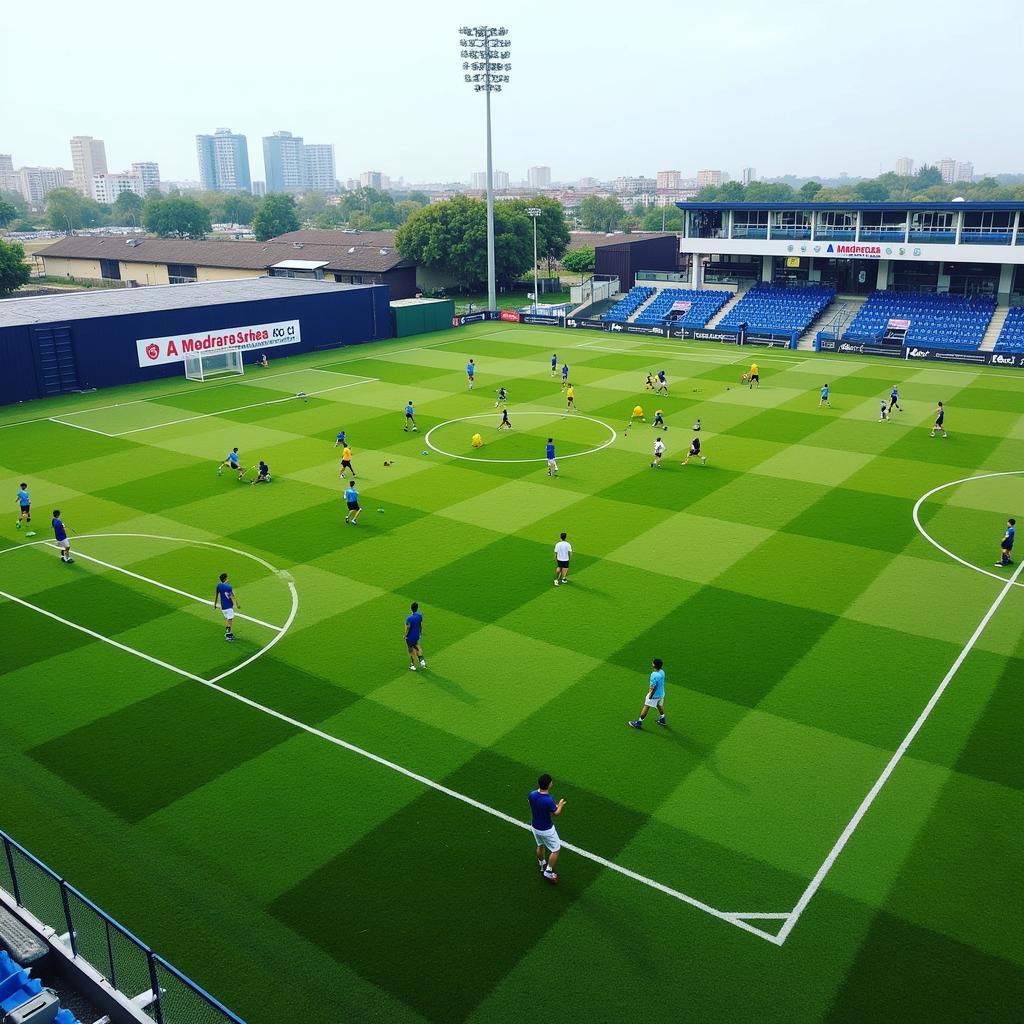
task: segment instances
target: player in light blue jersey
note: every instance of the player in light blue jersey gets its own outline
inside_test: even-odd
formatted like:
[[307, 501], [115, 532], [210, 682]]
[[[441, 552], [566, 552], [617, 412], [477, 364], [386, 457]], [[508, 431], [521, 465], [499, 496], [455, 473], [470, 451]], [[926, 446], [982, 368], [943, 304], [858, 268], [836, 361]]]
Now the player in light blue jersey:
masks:
[[657, 708], [659, 713], [658, 722], [659, 726], [666, 726], [666, 719], [664, 706], [665, 688], [665, 675], [662, 659], [654, 658], [652, 664], [652, 670], [649, 681], [649, 691], [638, 719], [629, 721], [628, 725], [635, 729], [641, 729], [644, 720], [652, 707]]
[[21, 482], [15, 499], [18, 504], [20, 513], [18, 521], [16, 523], [16, 529], [21, 529], [22, 523], [31, 523], [31, 499], [28, 490], [28, 486], [26, 482]]

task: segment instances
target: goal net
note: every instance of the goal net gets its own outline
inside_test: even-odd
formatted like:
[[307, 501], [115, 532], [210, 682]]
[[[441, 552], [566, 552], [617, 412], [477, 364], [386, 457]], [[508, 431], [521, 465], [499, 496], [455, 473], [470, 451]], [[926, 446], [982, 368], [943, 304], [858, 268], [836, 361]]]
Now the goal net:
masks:
[[187, 356], [184, 361], [185, 377], [190, 380], [202, 381], [215, 377], [227, 375], [244, 373], [243, 354], [240, 350], [235, 349], [226, 351], [202, 355]]

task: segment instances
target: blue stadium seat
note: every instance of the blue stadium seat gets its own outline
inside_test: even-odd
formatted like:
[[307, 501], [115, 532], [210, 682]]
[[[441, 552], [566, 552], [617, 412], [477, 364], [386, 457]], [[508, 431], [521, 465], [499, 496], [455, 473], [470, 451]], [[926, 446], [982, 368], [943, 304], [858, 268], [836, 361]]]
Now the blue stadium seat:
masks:
[[[674, 288], [667, 288], [661, 290], [645, 309], [637, 317], [635, 323], [642, 324], [662, 325], [670, 323], [687, 328], [704, 328], [709, 321], [735, 293], [722, 290], [697, 290]], [[691, 303], [690, 309], [682, 316], [674, 320], [669, 319], [673, 303], [687, 301]]]
[[[9, 990], [6, 995], [0, 996], [0, 1012], [7, 1014], [42, 991], [41, 981], [26, 976], [26, 980], [20, 985], [15, 986]], [[1, 993], [17, 975], [15, 975], [0, 987]]]
[[0, 986], [12, 975], [21, 970], [20, 965], [16, 963], [4, 949], [0, 949]]
[[645, 302], [655, 293], [654, 287], [640, 286], [634, 286], [627, 294], [601, 316], [602, 320], [617, 322], [625, 322]]
[[836, 297], [833, 289], [816, 286], [786, 288], [763, 284], [758, 284], [748, 291], [717, 325], [718, 330], [738, 330], [741, 323], [746, 322], [751, 333], [756, 332], [792, 333], [805, 330]]
[[1017, 306], [1010, 309], [995, 345], [994, 351], [1005, 352], [1024, 352], [1024, 306]]
[[58, 1011], [56, 1015], [54, 1024], [81, 1024], [71, 1011], [65, 1008]]
[[906, 344], [968, 350], [978, 349], [995, 309], [995, 300], [990, 297], [966, 297], [947, 294], [916, 294], [887, 291], [874, 291], [847, 327], [844, 338], [872, 343], [880, 342], [891, 319], [910, 320], [910, 325], [905, 338]]

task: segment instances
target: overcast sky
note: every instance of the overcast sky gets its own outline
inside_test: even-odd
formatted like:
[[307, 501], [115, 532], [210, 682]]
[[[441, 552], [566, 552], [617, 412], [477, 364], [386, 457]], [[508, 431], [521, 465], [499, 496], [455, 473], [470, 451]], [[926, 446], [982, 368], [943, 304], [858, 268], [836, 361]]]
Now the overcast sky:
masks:
[[4, 12], [4, 88], [0, 106], [0, 150], [19, 164], [70, 165], [68, 138], [78, 133], [105, 139], [110, 171], [122, 170], [134, 160], [157, 159], [164, 180], [197, 178], [194, 135], [227, 126], [248, 136], [253, 179], [263, 178], [261, 137], [281, 128], [335, 147], [339, 179], [373, 168], [408, 181], [463, 180], [484, 166], [483, 99], [462, 82], [457, 28], [465, 21], [508, 25], [513, 43], [512, 83], [494, 99], [495, 166], [520, 180], [532, 164], [550, 165], [555, 181], [680, 169], [688, 177], [701, 168], [722, 168], [737, 177], [742, 166], [754, 166], [761, 175], [874, 175], [905, 154], [919, 163], [948, 156], [973, 161], [977, 172], [1024, 171], [1020, 130], [1024, 97], [1021, 0], [989, 0], [973, 5], [945, 0], [742, 0], [640, 4], [538, 0], [457, 4], [447, 0], [306, 4], [177, 0], [169, 4], [83, 5], [77, 0], [52, 0], [44, 5], [16, 4]]

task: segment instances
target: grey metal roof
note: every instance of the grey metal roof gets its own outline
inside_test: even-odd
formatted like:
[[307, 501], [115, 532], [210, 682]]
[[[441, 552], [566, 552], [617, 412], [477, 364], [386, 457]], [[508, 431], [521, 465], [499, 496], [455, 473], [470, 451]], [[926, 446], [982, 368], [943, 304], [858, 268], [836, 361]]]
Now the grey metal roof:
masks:
[[330, 270], [363, 273], [384, 273], [397, 267], [414, 265], [403, 259], [392, 245], [368, 244], [357, 235], [343, 235], [347, 243], [324, 245], [270, 241], [166, 239], [92, 235], [88, 236], [68, 236], [36, 252], [43, 259], [50, 257], [77, 259], [110, 259], [136, 263], [157, 264], [171, 263], [232, 269], [264, 270], [284, 259], [297, 258], [322, 260]]
[[128, 315], [147, 312], [335, 292], [385, 286], [343, 284], [319, 280], [276, 277], [260, 277], [235, 280], [126, 288], [114, 288], [72, 292], [62, 294], [0, 300], [0, 328], [41, 323], [51, 323], [90, 318]]

